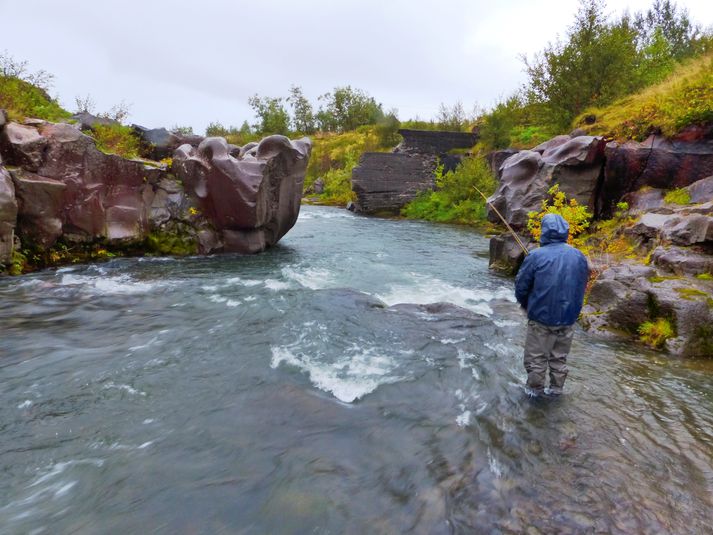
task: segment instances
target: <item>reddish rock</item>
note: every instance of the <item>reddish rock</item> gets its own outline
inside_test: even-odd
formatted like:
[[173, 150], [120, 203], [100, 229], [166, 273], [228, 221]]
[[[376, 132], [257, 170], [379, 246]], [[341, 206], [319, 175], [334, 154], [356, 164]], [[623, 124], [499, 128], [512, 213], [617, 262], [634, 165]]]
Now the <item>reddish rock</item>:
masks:
[[15, 166], [21, 166], [30, 171], [36, 172], [43, 160], [44, 155], [44, 151], [47, 141], [38, 131], [36, 128], [15, 123], [8, 123], [3, 129], [0, 135], [0, 148], [7, 164]]
[[41, 176], [22, 170], [12, 172], [18, 206], [18, 231], [27, 245], [33, 245], [48, 248], [52, 246], [63, 232], [62, 212], [64, 207], [64, 194], [67, 186], [59, 181]]
[[221, 235], [225, 250], [233, 252], [258, 252], [277, 242], [296, 222], [299, 212], [305, 172], [312, 145], [307, 139], [292, 142], [284, 136], [271, 136], [264, 139], [241, 159], [231, 156], [227, 142], [222, 138], [206, 138], [196, 149], [184, 144], [174, 154], [174, 166], [189, 195], [194, 195], [199, 201], [201, 212]]
[[690, 142], [678, 140], [667, 140], [655, 135], [643, 143], [631, 142], [620, 144], [614, 142], [608, 143], [605, 150], [606, 160], [604, 180], [597, 204], [597, 216], [610, 217], [616, 209], [615, 205], [626, 193], [636, 191], [646, 186], [665, 189], [686, 187], [701, 179], [713, 175], [713, 140], [701, 140]]

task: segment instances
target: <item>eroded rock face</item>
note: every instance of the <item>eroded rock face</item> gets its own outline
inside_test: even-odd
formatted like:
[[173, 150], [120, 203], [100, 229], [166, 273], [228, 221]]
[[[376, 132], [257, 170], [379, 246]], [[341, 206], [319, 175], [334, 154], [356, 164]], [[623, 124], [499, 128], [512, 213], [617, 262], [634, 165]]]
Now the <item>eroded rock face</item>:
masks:
[[183, 135], [171, 132], [164, 128], [148, 128], [138, 125], [132, 125], [133, 130], [139, 138], [141, 151], [142, 156], [154, 160], [160, 160], [171, 157], [174, 151], [181, 145], [186, 144], [196, 147], [203, 141], [204, 137], [197, 135]]
[[75, 125], [41, 122], [32, 126], [8, 123], [0, 134], [3, 156], [12, 173], [0, 168], [0, 262], [5, 263], [12, 251], [13, 231], [19, 236], [23, 245], [39, 251], [48, 250], [60, 239], [65, 243], [99, 243], [139, 251], [154, 247], [157, 252], [174, 254], [221, 252], [258, 252], [276, 243], [295, 223], [299, 212], [302, 187], [311, 147], [308, 139], [293, 142], [281, 136], [273, 136], [246, 151], [240, 160], [231, 155], [223, 138], [207, 139], [196, 148], [184, 143], [175, 154], [178, 179], [164, 166], [103, 153], [97, 149], [92, 138], [84, 134]]
[[[499, 170], [499, 187], [489, 200], [514, 229], [520, 230], [526, 227], [529, 211], [539, 211], [541, 203], [552, 185], [559, 184], [561, 190], [570, 198], [575, 198], [580, 204], [594, 208], [603, 161], [604, 140], [600, 137], [584, 136], [573, 138], [565, 136], [560, 136], [531, 150], [525, 150], [511, 156], [504, 161]], [[500, 220], [493, 210], [489, 208], [488, 219], [495, 224]]]
[[181, 146], [174, 155], [174, 166], [188, 193], [199, 200], [200, 209], [216, 230], [221, 231], [225, 250], [232, 252], [256, 252], [276, 243], [294, 224], [298, 216], [306, 167], [311, 150], [311, 143], [306, 138], [293, 142], [283, 136], [271, 136], [261, 141], [253, 154], [249, 151], [241, 158], [236, 158], [230, 154], [230, 149], [224, 138], [207, 138], [195, 149], [187, 145]]
[[597, 206], [597, 214], [603, 217], [611, 217], [615, 210], [615, 205], [626, 193], [636, 191], [646, 186], [665, 189], [686, 187], [702, 179], [713, 175], [713, 139], [697, 139], [692, 141], [678, 140], [668, 140], [655, 136], [642, 143], [634, 142], [620, 143], [612, 142], [608, 143], [605, 150], [606, 159], [605, 176]]

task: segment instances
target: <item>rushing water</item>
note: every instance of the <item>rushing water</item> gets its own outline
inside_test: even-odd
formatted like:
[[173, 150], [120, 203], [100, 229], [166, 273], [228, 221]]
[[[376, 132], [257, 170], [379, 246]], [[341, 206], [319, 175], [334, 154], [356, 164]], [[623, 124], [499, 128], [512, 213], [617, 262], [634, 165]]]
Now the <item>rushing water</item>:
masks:
[[[713, 368], [709, 362], [673, 360], [626, 345], [605, 343], [577, 331], [565, 395], [557, 401], [530, 401], [525, 397], [521, 354], [524, 318], [513, 301], [512, 282], [487, 271], [487, 240], [466, 229], [363, 218], [336, 209], [305, 207], [297, 224], [278, 246], [262, 255], [180, 259], [124, 259], [0, 280], [0, 533], [239, 533], [243, 534], [550, 533], [710, 533], [713, 510]], [[449, 302], [470, 309], [445, 324], [437, 309], [385, 307], [380, 304]]]

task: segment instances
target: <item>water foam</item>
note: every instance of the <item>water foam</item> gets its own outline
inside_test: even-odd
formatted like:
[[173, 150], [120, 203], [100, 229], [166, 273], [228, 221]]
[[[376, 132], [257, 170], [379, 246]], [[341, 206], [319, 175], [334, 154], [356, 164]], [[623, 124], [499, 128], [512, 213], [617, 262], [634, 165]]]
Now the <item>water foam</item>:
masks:
[[347, 354], [332, 363], [327, 363], [306, 353], [293, 351], [293, 348], [282, 346], [272, 346], [271, 368], [276, 368], [283, 363], [294, 366], [308, 374], [311, 382], [318, 389], [328, 392], [341, 401], [351, 403], [376, 390], [380, 385], [398, 382], [402, 378], [391, 374], [396, 369], [396, 361], [389, 357], [378, 354], [375, 348], [364, 350], [355, 346], [348, 349]]
[[125, 274], [114, 276], [91, 276], [69, 273], [63, 274], [58, 284], [65, 287], [78, 287], [87, 293], [118, 295], [145, 294], [164, 286], [164, 283], [156, 282], [146, 282], [138, 281]]
[[485, 289], [475, 289], [454, 285], [439, 279], [416, 273], [408, 273], [412, 281], [407, 283], [394, 285], [385, 294], [377, 294], [377, 297], [389, 305], [403, 303], [426, 304], [440, 302], [447, 302], [490, 317], [494, 311], [487, 303], [495, 299], [504, 299], [514, 302], [515, 300], [513, 292], [504, 286], [492, 291]]
[[292, 266], [288, 266], [282, 269], [283, 275], [288, 279], [295, 281], [304, 287], [314, 290], [323, 289], [331, 286], [331, 279], [332, 275], [328, 270], [315, 268], [308, 268], [303, 270], [299, 270]]

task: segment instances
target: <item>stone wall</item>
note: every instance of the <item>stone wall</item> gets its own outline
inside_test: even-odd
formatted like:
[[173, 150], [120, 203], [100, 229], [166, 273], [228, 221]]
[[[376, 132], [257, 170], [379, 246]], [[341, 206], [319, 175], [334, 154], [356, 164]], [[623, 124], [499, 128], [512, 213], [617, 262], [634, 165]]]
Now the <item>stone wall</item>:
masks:
[[401, 129], [399, 133], [403, 136], [403, 141], [390, 153], [364, 153], [360, 159], [358, 166], [354, 168], [352, 175], [352, 189], [357, 195], [356, 210], [365, 213], [397, 213], [421, 191], [431, 190], [436, 186], [434, 173], [439, 163], [444, 166], [444, 171], [451, 171], [459, 164], [461, 156], [448, 153], [454, 149], [471, 148], [477, 141], [478, 135], [474, 133]]
[[397, 212], [406, 204], [415, 198], [418, 193], [425, 190], [433, 189], [435, 185], [435, 172], [438, 159], [434, 156], [397, 153], [364, 153], [361, 158], [359, 164], [352, 172], [352, 188], [357, 196], [358, 211], [366, 213]]

